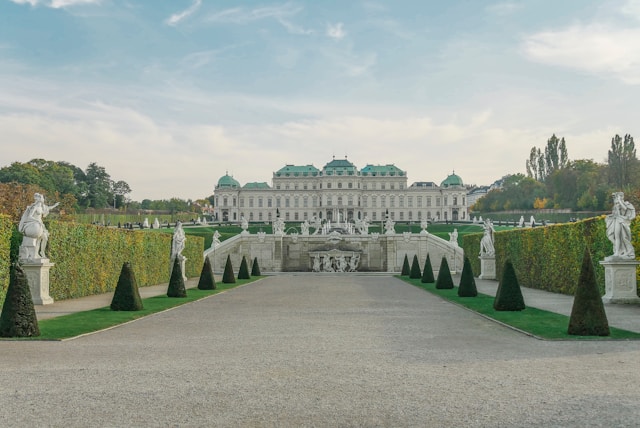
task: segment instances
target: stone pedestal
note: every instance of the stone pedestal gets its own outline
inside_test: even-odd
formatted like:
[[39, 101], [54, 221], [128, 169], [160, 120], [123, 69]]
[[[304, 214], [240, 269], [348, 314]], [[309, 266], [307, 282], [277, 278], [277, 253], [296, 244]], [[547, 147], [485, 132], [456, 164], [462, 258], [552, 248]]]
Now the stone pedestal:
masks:
[[636, 268], [640, 263], [634, 259], [612, 259], [598, 262], [605, 268], [605, 294], [602, 299], [604, 303], [633, 303], [640, 304], [640, 299], [637, 294]]
[[496, 278], [496, 267], [495, 256], [480, 256], [479, 258], [481, 262], [481, 273], [478, 278], [480, 279], [495, 280]]
[[54, 301], [49, 294], [49, 270], [55, 264], [49, 262], [49, 259], [29, 259], [31, 260], [22, 261], [21, 264], [27, 278], [29, 284], [33, 302], [37, 305], [44, 305], [54, 303]]

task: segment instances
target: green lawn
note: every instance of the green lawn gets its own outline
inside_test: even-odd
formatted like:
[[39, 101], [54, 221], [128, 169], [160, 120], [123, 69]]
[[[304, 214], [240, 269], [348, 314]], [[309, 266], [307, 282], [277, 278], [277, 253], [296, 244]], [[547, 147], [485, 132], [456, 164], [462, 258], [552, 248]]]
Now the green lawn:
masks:
[[20, 338], [8, 340], [62, 340], [94, 332], [118, 325], [178, 306], [205, 298], [229, 289], [234, 288], [255, 281], [262, 277], [254, 277], [247, 280], [238, 280], [233, 284], [216, 283], [217, 290], [200, 290], [196, 288], [187, 289], [187, 298], [172, 298], [162, 295], [143, 299], [144, 310], [138, 311], [112, 311], [109, 307], [105, 307], [93, 310], [71, 314], [39, 321], [40, 336], [31, 338]]
[[453, 289], [436, 289], [434, 283], [423, 284], [419, 279], [411, 279], [407, 277], [398, 277], [415, 286], [437, 295], [446, 300], [464, 307], [541, 339], [554, 340], [585, 340], [640, 339], [640, 334], [616, 328], [610, 327], [610, 336], [606, 337], [590, 336], [576, 336], [567, 334], [569, 320], [568, 316], [529, 307], [522, 311], [511, 312], [507, 311], [494, 311], [493, 306], [494, 297], [482, 294], [474, 298], [462, 298], [457, 295], [457, 287]]

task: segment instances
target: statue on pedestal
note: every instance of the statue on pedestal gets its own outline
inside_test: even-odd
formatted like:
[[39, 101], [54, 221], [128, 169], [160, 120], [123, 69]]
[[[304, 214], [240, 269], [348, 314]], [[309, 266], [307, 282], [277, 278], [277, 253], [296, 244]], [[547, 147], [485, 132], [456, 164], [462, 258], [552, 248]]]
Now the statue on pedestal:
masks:
[[484, 234], [481, 240], [480, 245], [480, 256], [495, 256], [494, 237], [494, 233], [495, 231], [492, 223], [490, 219], [487, 219], [483, 225], [484, 230]]
[[632, 204], [624, 200], [624, 192], [615, 192], [613, 195], [613, 205], [612, 214], [608, 215], [605, 220], [606, 224], [606, 232], [609, 239], [613, 244], [613, 255], [604, 259], [607, 260], [616, 258], [621, 259], [635, 259], [635, 252], [631, 240], [631, 235], [630, 224], [636, 215], [635, 209]]
[[43, 218], [47, 216], [51, 210], [58, 206], [59, 203], [49, 206], [45, 204], [43, 195], [35, 192], [34, 196], [35, 202], [27, 207], [20, 220], [18, 230], [24, 235], [22, 244], [20, 248], [20, 259], [33, 259], [37, 258], [46, 259], [45, 253], [48, 242], [49, 234], [43, 222]]

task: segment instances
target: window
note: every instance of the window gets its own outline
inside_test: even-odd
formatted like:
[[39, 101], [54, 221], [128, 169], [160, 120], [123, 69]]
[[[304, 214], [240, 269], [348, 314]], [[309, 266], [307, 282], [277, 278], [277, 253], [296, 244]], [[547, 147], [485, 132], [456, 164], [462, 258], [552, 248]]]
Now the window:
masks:
[[[234, 196], [233, 201], [233, 205], [235, 208], [236, 204], [236, 199]], [[234, 217], [235, 219], [235, 214]]]
[[348, 188], [351, 189], [353, 188], [353, 183], [351, 182], [348, 183]]
[[393, 190], [395, 189], [395, 184], [391, 183], [390, 185], [390, 189]]
[[390, 214], [391, 219], [394, 220], [395, 220], [395, 213], [393, 210]]
[[381, 185], [381, 190], [385, 190], [386, 189], [386, 185], [387, 184], [383, 183]]
[[263, 198], [258, 198], [258, 207], [263, 207]]
[[376, 196], [372, 196], [372, 207], [377, 207], [377, 198]]
[[327, 189], [331, 189], [332, 187], [332, 183], [327, 183], [326, 187]]
[[282, 198], [278, 197], [276, 199], [276, 207], [279, 208], [281, 207], [281, 199]]
[[381, 199], [381, 207], [386, 207], [386, 196], [381, 196], [380, 201]]
[[298, 183], [294, 184], [294, 190], [298, 190], [298, 184], [296, 184]]
[[407, 200], [408, 206], [409, 208], [413, 207], [413, 197], [409, 196], [408, 198], [407, 196]]
[[457, 196], [453, 196], [453, 205], [457, 205]]
[[285, 197], [285, 207], [288, 208], [290, 207], [290, 199], [289, 197]]
[[294, 220], [297, 220], [295, 221], [299, 220], [299, 214], [300, 213], [296, 212], [294, 214]]
[[[431, 197], [427, 197], [426, 199], [427, 205], [427, 207], [431, 207], [432, 205], [432, 199]], [[430, 219], [430, 216], [429, 217]]]
[[422, 198], [423, 197], [419, 196], [417, 198], [417, 207], [422, 207]]
[[303, 185], [303, 189], [306, 190], [307, 190], [308, 186], [307, 183], [304, 183]]
[[305, 220], [309, 219], [308, 218], [308, 212], [305, 211], [303, 214], [304, 221]]
[[448, 204], [448, 196], [444, 196], [444, 206], [447, 206]]
[[228, 199], [229, 198], [225, 197], [223, 199], [223, 206], [227, 206], [228, 204]]
[[303, 206], [304, 208], [308, 208], [308, 198], [309, 197], [305, 196], [303, 198]]
[[342, 184], [340, 181], [338, 184], [338, 188], [342, 188]]
[[391, 206], [389, 207], [395, 207], [395, 196], [391, 195], [389, 199], [390, 199], [389, 205]]
[[348, 206], [353, 206], [353, 198], [354, 197], [350, 196], [348, 198]]
[[272, 198], [268, 198], [267, 201], [267, 205], [270, 209], [272, 206]]
[[285, 220], [288, 221], [290, 220], [290, 214], [291, 213], [287, 212], [285, 214]]
[[244, 198], [240, 198], [239, 203], [240, 201], [240, 207], [244, 207]]
[[249, 214], [249, 221], [253, 221], [254, 219], [254, 214], [255, 213], [251, 212]]
[[341, 196], [339, 196], [337, 200], [337, 204], [338, 206], [342, 206], [343, 204], [343, 200]]
[[441, 199], [440, 197], [436, 197], [436, 206], [439, 207], [440, 205]]
[[412, 211], [409, 211], [408, 214], [408, 219], [411, 220], [413, 219]]
[[402, 210], [399, 214], [399, 218], [401, 222], [402, 221], [404, 220], [404, 213]]
[[276, 186], [276, 190], [280, 190], [281, 187], [280, 184], [277, 184]]
[[290, 186], [288, 183], [286, 184], [285, 185], [285, 190], [289, 190]]
[[249, 206], [251, 209], [254, 205], [254, 198], [249, 198]]
[[374, 211], [372, 214], [372, 220], [373, 220], [375, 221], [377, 216], [375, 215], [378, 214]]
[[399, 205], [402, 209], [404, 206], [404, 196], [399, 196]]

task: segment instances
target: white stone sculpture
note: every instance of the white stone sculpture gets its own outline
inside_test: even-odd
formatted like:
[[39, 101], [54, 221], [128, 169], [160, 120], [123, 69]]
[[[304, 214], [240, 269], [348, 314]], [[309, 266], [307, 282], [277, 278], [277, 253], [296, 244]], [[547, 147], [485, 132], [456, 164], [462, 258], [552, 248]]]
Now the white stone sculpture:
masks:
[[309, 223], [306, 219], [300, 226], [302, 235], [309, 235]]
[[360, 255], [356, 253], [351, 258], [349, 262], [349, 271], [351, 272], [355, 272], [357, 269], [359, 263]]
[[420, 225], [421, 229], [422, 229], [420, 233], [423, 234], [427, 234], [428, 220], [426, 219], [422, 219]]
[[211, 247], [212, 248], [217, 248], [221, 243], [220, 238], [221, 236], [218, 230], [214, 230]]
[[385, 230], [385, 234], [395, 234], [395, 222], [389, 218], [387, 218], [387, 219], [384, 226]]
[[495, 231], [492, 223], [490, 219], [487, 219], [484, 223], [483, 227], [484, 229], [484, 235], [481, 240], [480, 245], [480, 256], [495, 256], [494, 237], [494, 233]]
[[370, 232], [368, 232], [370, 224], [370, 221], [367, 215], [361, 220], [356, 220], [356, 226], [360, 234], [366, 235]]
[[535, 221], [534, 216], [531, 216], [530, 219], [530, 225], [531, 227], [535, 227]]
[[143, 223], [142, 228], [146, 229], [150, 228], [149, 222], [148, 218], [145, 218]]
[[630, 223], [636, 216], [636, 211], [632, 204], [624, 200], [624, 192], [615, 192], [613, 195], [613, 205], [612, 214], [608, 215], [605, 220], [606, 224], [606, 232], [609, 239], [613, 244], [613, 255], [608, 257], [604, 260], [625, 259], [635, 259], [635, 253], [634, 248], [631, 242], [631, 236]]
[[170, 273], [172, 272], [173, 268], [176, 258], [177, 258], [181, 266], [182, 274], [184, 280], [187, 280], [185, 269], [186, 259], [182, 254], [183, 249], [184, 250], [186, 242], [186, 236], [181, 222], [177, 220], [176, 225], [174, 231], [172, 240], [171, 255], [171, 260]]
[[341, 255], [337, 257], [336, 264], [336, 271], [339, 272], [345, 272], [347, 269], [348, 265], [346, 259], [344, 255]]
[[318, 217], [314, 216], [313, 215], [311, 224], [315, 229], [313, 234], [316, 235], [320, 233], [321, 231], [322, 226], [322, 222]]
[[320, 272], [321, 270], [321, 264], [320, 257], [317, 253], [314, 257], [312, 271], [315, 272]]
[[323, 271], [328, 272], [333, 272], [334, 270], [332, 265], [332, 261], [330, 256], [328, 254], [324, 256], [323, 263]]
[[276, 219], [273, 223], [273, 233], [276, 235], [284, 235], [285, 231], [285, 222], [280, 217], [276, 217]]
[[521, 228], [525, 226], [525, 221], [524, 216], [521, 216], [519, 222], [519, 227], [521, 227]]
[[155, 218], [153, 224], [153, 229], [158, 229], [160, 228], [160, 224], [158, 218]]
[[450, 239], [448, 240], [455, 245], [458, 246], [458, 233], [457, 228], [454, 228], [453, 232], [450, 232], [449, 235]]
[[43, 218], [47, 216], [51, 210], [58, 206], [59, 203], [49, 206], [45, 204], [43, 195], [35, 192], [34, 197], [35, 202], [27, 207], [20, 220], [18, 229], [23, 235], [23, 240], [19, 250], [21, 260], [30, 260], [38, 258], [42, 259], [46, 259], [45, 253], [48, 242], [49, 234], [43, 222]]
[[249, 225], [248, 222], [244, 216], [242, 216], [241, 219], [241, 227], [242, 231], [241, 234], [245, 235], [249, 234], [248, 229]]

